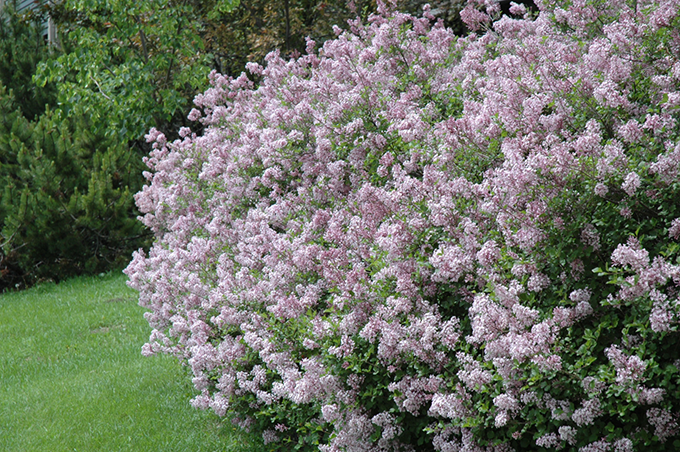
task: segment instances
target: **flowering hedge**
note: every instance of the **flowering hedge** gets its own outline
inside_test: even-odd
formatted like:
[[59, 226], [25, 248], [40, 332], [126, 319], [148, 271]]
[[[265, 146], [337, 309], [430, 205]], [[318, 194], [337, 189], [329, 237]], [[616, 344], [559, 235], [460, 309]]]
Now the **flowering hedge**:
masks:
[[212, 73], [210, 89], [198, 97], [190, 117], [207, 127], [201, 137], [184, 128], [173, 144], [155, 130], [148, 135], [155, 148], [148, 160], [148, 184], [136, 200], [157, 240], [147, 256], [139, 251], [126, 271], [154, 330], [144, 353], [172, 353], [190, 365], [198, 394], [193, 405], [235, 415], [241, 426], [256, 430], [273, 449], [468, 451], [551, 450], [607, 451], [662, 450], [679, 445], [680, 348], [678, 343], [680, 268], [680, 1], [537, 0], [538, 14], [513, 4], [510, 16], [499, 16], [497, 2], [470, 2], [461, 15], [474, 33], [462, 39], [429, 19], [382, 11], [366, 24], [356, 22], [317, 51], [309, 41], [306, 55], [289, 61], [270, 54], [265, 68], [251, 63], [246, 69], [262, 80], [256, 88], [246, 75], [233, 80]]

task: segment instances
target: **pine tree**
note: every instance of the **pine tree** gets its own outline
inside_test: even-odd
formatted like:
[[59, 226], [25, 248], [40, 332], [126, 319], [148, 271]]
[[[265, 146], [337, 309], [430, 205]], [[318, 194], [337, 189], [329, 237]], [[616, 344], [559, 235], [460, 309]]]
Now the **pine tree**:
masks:
[[132, 194], [141, 188], [141, 157], [131, 155], [129, 148], [110, 139], [94, 135], [87, 119], [83, 117], [65, 117], [57, 111], [48, 110], [34, 122], [25, 119], [10, 94], [3, 87], [0, 91], [0, 103], [3, 113], [0, 117], [0, 184], [3, 188], [0, 198], [0, 272], [0, 288], [30, 283], [45, 278], [59, 280], [72, 275], [98, 272], [125, 265], [132, 251], [142, 246], [145, 236], [143, 228], [136, 219]]

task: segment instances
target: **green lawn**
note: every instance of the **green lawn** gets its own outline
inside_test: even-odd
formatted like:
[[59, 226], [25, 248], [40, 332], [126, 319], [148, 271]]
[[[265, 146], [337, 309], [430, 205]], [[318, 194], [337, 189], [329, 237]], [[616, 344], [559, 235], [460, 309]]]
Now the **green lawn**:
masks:
[[111, 274], [99, 277], [78, 278], [58, 284], [45, 284], [25, 291], [0, 295], [0, 451], [39, 452], [90, 451], [246, 451], [254, 449], [230, 424], [211, 413], [195, 410], [188, 404], [192, 394], [191, 382], [175, 359], [167, 356], [145, 358], [139, 353], [151, 330], [143, 317], [144, 309], [137, 305], [135, 292], [126, 287], [124, 274]]

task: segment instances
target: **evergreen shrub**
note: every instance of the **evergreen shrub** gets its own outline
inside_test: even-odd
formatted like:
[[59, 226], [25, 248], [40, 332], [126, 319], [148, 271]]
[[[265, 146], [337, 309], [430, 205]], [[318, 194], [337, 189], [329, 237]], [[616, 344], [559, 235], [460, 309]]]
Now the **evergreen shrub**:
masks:
[[262, 81], [256, 88], [245, 74], [234, 80], [212, 73], [210, 89], [198, 97], [190, 117], [206, 128], [200, 136], [183, 127], [174, 143], [154, 129], [149, 133], [148, 184], [135, 199], [156, 239], [149, 253], [137, 252], [127, 271], [153, 330], [143, 353], [173, 353], [189, 365], [198, 392], [193, 405], [233, 416], [243, 426], [260, 433], [270, 448], [280, 450], [366, 451], [371, 450], [506, 451], [510, 450], [653, 451], [680, 447], [680, 350], [678, 346], [680, 267], [680, 1], [536, 0], [537, 14], [513, 4], [509, 16], [500, 17], [498, 3], [480, 0], [469, 4], [461, 15], [473, 33], [463, 39], [430, 20], [382, 10], [365, 24], [356, 21], [317, 51], [309, 41], [307, 54], [287, 61], [271, 53], [265, 67], [250, 63], [248, 70]]
[[141, 188], [141, 156], [132, 154], [128, 147], [90, 133], [87, 118], [69, 118], [49, 109], [35, 121], [27, 120], [13, 101], [12, 96], [0, 87], [0, 171], [0, 273], [0, 289], [27, 285], [39, 279], [60, 280], [73, 275], [96, 273], [125, 266], [133, 250], [143, 245], [147, 239], [144, 228], [136, 219], [132, 193]]

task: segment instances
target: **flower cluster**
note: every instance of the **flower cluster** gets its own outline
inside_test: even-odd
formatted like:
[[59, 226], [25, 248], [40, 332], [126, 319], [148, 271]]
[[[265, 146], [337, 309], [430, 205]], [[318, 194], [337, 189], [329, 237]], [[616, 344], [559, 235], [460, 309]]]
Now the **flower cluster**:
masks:
[[680, 128], [680, 1], [536, 0], [537, 12], [515, 4], [507, 16], [493, 0], [471, 0], [462, 14], [473, 33], [463, 39], [432, 21], [382, 9], [365, 24], [357, 20], [318, 50], [309, 40], [307, 54], [288, 60], [273, 52], [264, 66], [249, 64], [247, 70], [261, 81], [257, 87], [245, 73], [234, 80], [212, 73], [210, 90], [197, 97], [189, 119], [201, 122], [202, 135], [185, 128], [173, 144], [157, 131], [149, 132], [148, 184], [135, 199], [157, 241], [148, 253], [138, 252], [126, 270], [153, 331], [144, 353], [174, 353], [190, 367], [197, 392], [194, 405], [210, 409], [262, 434], [269, 447], [330, 451], [409, 450], [426, 443], [438, 450], [497, 451], [570, 448], [585, 451], [661, 450], [677, 435], [680, 347], [673, 345], [680, 314], [679, 220]]

